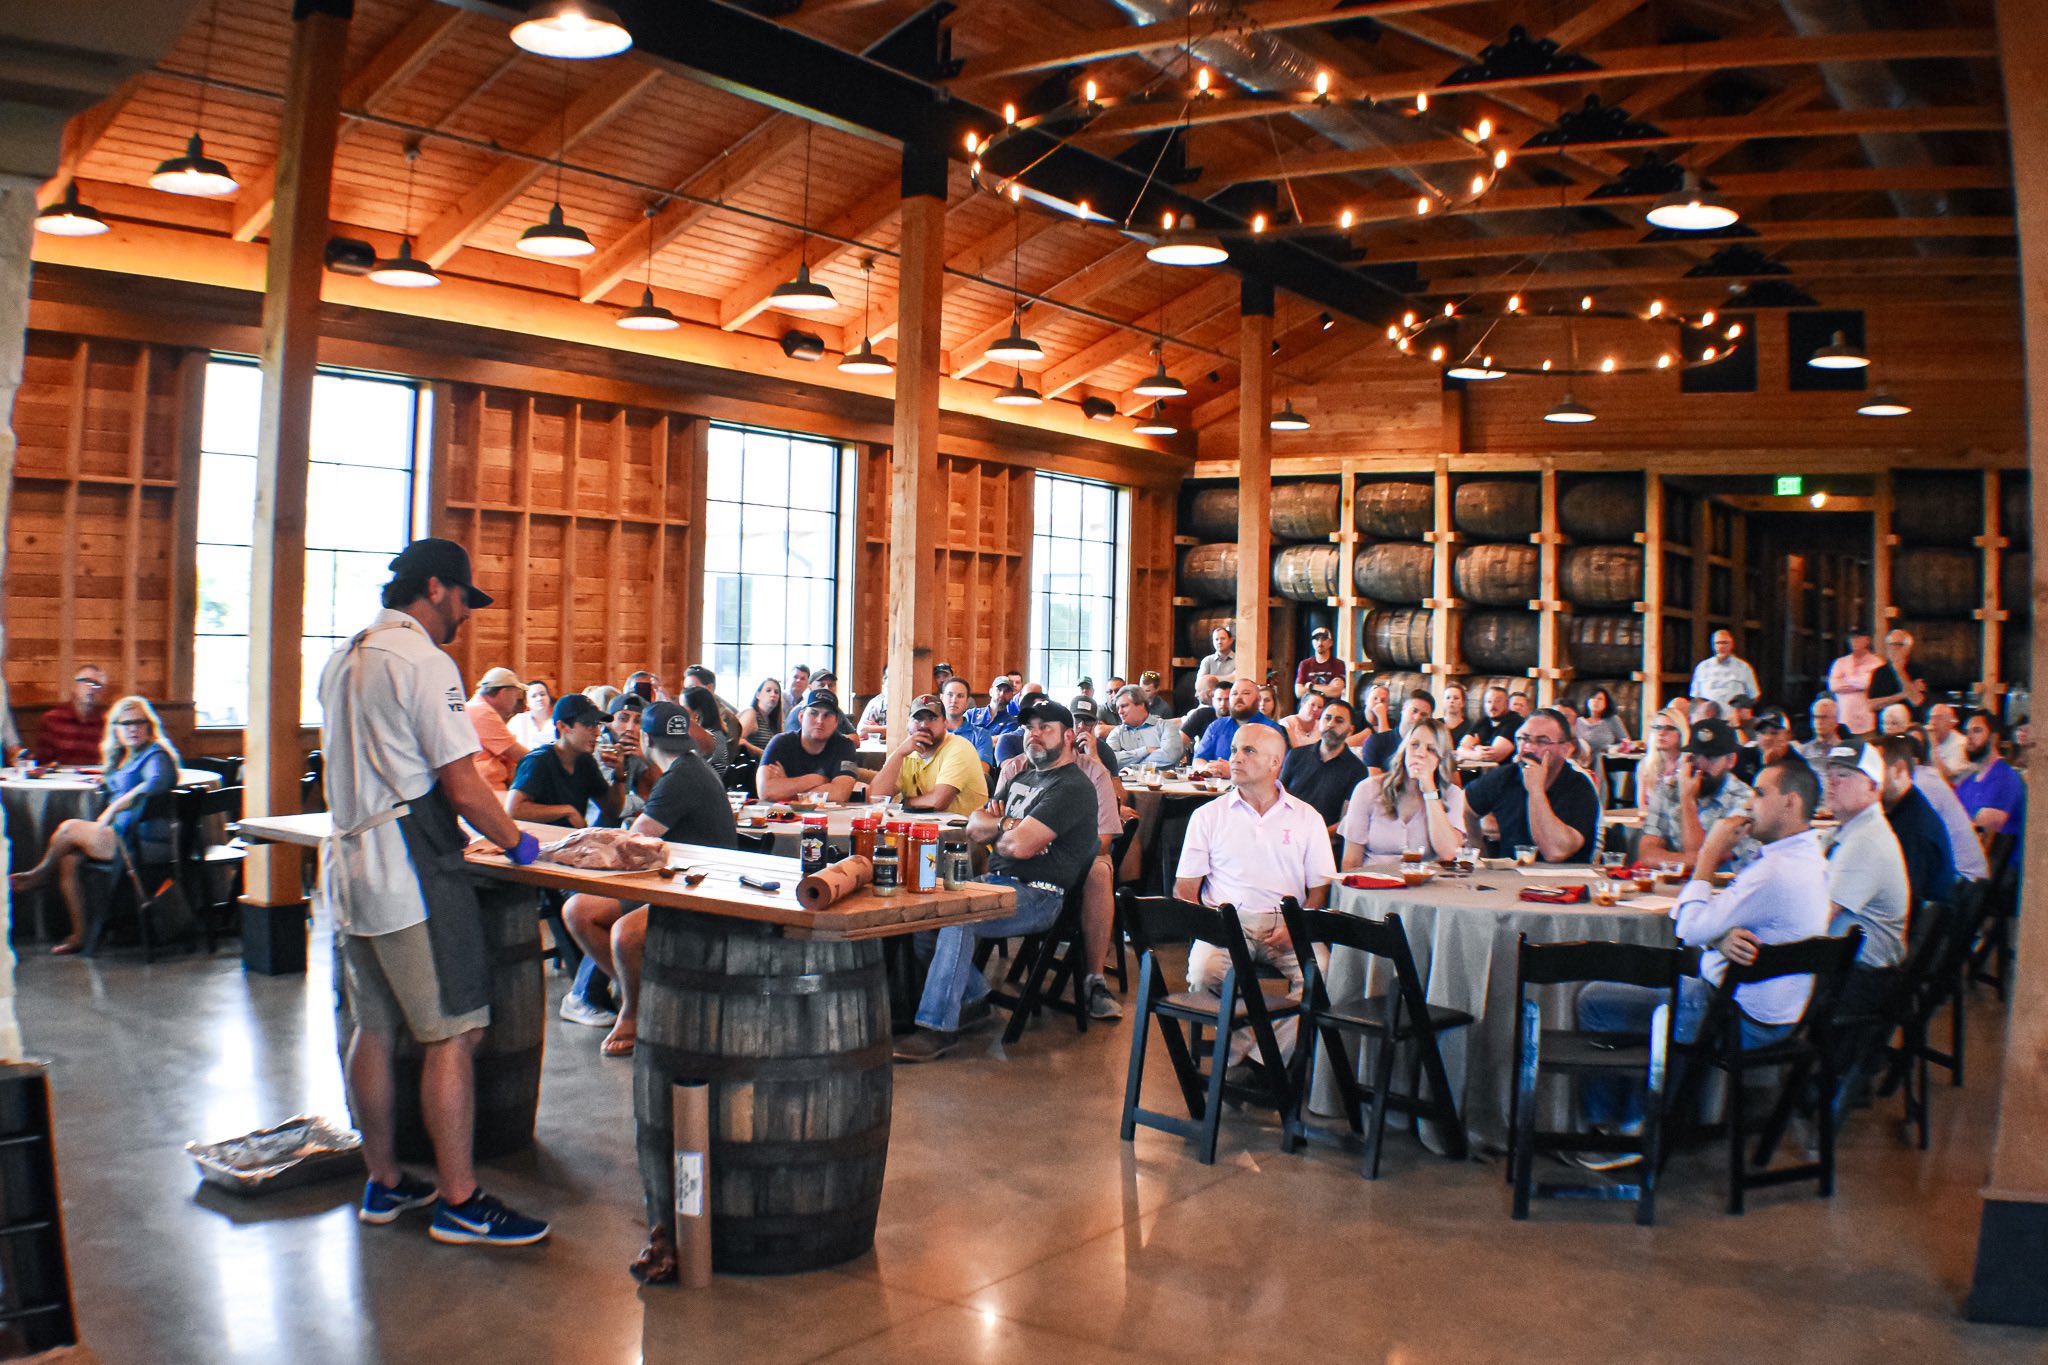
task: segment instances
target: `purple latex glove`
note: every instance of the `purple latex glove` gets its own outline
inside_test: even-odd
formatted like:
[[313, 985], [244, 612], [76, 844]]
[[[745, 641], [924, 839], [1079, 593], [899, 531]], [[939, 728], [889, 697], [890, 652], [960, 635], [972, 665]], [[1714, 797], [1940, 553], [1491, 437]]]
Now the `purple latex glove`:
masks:
[[523, 832], [517, 844], [506, 851], [506, 856], [517, 865], [528, 865], [536, 860], [540, 852], [540, 843], [533, 834]]

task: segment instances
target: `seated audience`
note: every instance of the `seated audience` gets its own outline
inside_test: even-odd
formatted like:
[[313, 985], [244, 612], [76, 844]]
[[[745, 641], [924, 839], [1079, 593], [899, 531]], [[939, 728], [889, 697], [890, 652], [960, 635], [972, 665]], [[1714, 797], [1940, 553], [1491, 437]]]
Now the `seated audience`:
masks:
[[1518, 730], [1516, 762], [1498, 765], [1465, 787], [1468, 831], [1472, 821], [1492, 818], [1492, 836], [1501, 850], [1532, 844], [1542, 861], [1553, 863], [1591, 861], [1599, 818], [1599, 801], [1589, 777], [1567, 763], [1571, 742], [1565, 722], [1554, 710], [1536, 711]]
[[1227, 713], [1231, 684], [1218, 683], [1208, 694], [1197, 693], [1198, 705], [1183, 718], [1178, 727], [1183, 737], [1185, 750], [1191, 754], [1211, 725], [1221, 716]]
[[1510, 697], [1505, 687], [1495, 684], [1486, 687], [1482, 700], [1482, 715], [1475, 721], [1460, 743], [1458, 754], [1459, 760], [1506, 762], [1515, 753], [1515, 737], [1524, 719], [1512, 711]]
[[1533, 695], [1525, 689], [1518, 688], [1510, 693], [1509, 701], [1510, 712], [1520, 721], [1526, 721], [1533, 714], [1535, 707]]
[[[1737, 749], [1733, 728], [1723, 720], [1703, 720], [1692, 727], [1691, 736], [1674, 770], [1645, 794], [1638, 858], [1643, 863], [1693, 862], [1706, 835], [1719, 821], [1746, 808], [1753, 795], [1751, 787], [1734, 775]], [[1762, 851], [1753, 840], [1739, 841], [1730, 855], [1738, 871]]]
[[988, 795], [984, 768], [971, 742], [947, 731], [945, 704], [934, 694], [924, 694], [912, 701], [906, 739], [893, 748], [869, 786], [871, 800], [879, 793], [894, 794], [904, 808], [968, 814], [986, 803]]
[[1244, 727], [1256, 726], [1274, 729], [1284, 748], [1286, 737], [1280, 726], [1260, 709], [1258, 687], [1251, 679], [1240, 679], [1231, 685], [1228, 695], [1228, 712], [1206, 728], [1192, 755], [1196, 763], [1215, 775], [1225, 775], [1232, 769], [1230, 756], [1235, 735]]
[[1744, 782], [1753, 784], [1755, 778], [1764, 766], [1788, 756], [1796, 757], [1791, 736], [1789, 719], [1784, 712], [1775, 708], [1767, 708], [1756, 713], [1750, 726], [1755, 742], [1742, 745], [1738, 752], [1735, 775]]
[[1366, 686], [1356, 713], [1359, 724], [1354, 729], [1354, 746], [1363, 745], [1366, 736], [1390, 729], [1393, 723], [1392, 703], [1390, 690], [1384, 683], [1373, 683]]
[[1343, 838], [1343, 868], [1350, 871], [1372, 858], [1396, 857], [1411, 849], [1420, 849], [1437, 859], [1454, 859], [1466, 844], [1467, 812], [1463, 789], [1453, 780], [1456, 769], [1448, 730], [1439, 722], [1425, 717], [1417, 722], [1393, 753], [1385, 770], [1368, 776], [1356, 787], [1337, 831]]
[[[1955, 784], [1955, 793], [1977, 829], [1988, 836], [2007, 831], [2020, 836], [2025, 823], [2026, 785], [2023, 778], [1999, 754], [1998, 743], [2007, 737], [2003, 723], [1987, 712], [1973, 713], [1965, 730], [1965, 771]], [[2015, 841], [2011, 862], [2016, 866], [2021, 860], [2023, 841]]]
[[1961, 775], [1967, 763], [1965, 739], [1960, 729], [1955, 708], [1945, 703], [1937, 703], [1927, 709], [1927, 762], [1951, 782]]
[[[1754, 961], [1754, 945], [1797, 941], [1826, 933], [1829, 914], [1826, 861], [1809, 825], [1819, 801], [1818, 781], [1808, 765], [1784, 761], [1763, 769], [1749, 812], [1719, 820], [1702, 845], [1694, 873], [1671, 912], [1680, 942], [1704, 948], [1697, 975], [1683, 978], [1675, 1034], [1683, 1042], [1695, 1039], [1713, 989], [1725, 974], [1726, 961]], [[1782, 1039], [1803, 1015], [1811, 989], [1811, 978], [1783, 977], [1738, 988], [1743, 1046], [1753, 1048]], [[1667, 1000], [1664, 990], [1617, 983], [1593, 983], [1581, 990], [1577, 1005], [1578, 1026], [1589, 1033], [1647, 1034], [1656, 1008]], [[1643, 1081], [1599, 1076], [1582, 1083], [1585, 1116], [1598, 1129], [1632, 1134], [1640, 1131], [1645, 1087]], [[1745, 838], [1753, 837], [1764, 850], [1717, 895], [1709, 879]], [[1581, 1159], [1593, 1169], [1617, 1169], [1641, 1158], [1625, 1154]]]
[[506, 724], [520, 745], [529, 750], [554, 742], [555, 734], [552, 718], [552, 712], [555, 701], [550, 685], [543, 680], [528, 680], [525, 691], [525, 708], [513, 716]]
[[1355, 787], [1367, 777], [1364, 765], [1349, 747], [1353, 713], [1349, 703], [1340, 698], [1329, 700], [1320, 711], [1318, 740], [1314, 743], [1295, 745], [1289, 751], [1281, 767], [1281, 783], [1285, 791], [1315, 808], [1328, 830], [1334, 832]]
[[1277, 689], [1271, 682], [1258, 684], [1258, 704], [1260, 713], [1278, 724], [1281, 719], [1279, 701]]
[[104, 737], [107, 731], [106, 714], [98, 702], [106, 687], [106, 675], [98, 665], [86, 664], [75, 669], [72, 684], [72, 699], [67, 703], [46, 711], [41, 718], [35, 740], [34, 753], [41, 762], [67, 766], [90, 766], [100, 763]]
[[1309, 690], [1300, 693], [1296, 712], [1281, 719], [1281, 725], [1291, 747], [1314, 744], [1320, 735], [1319, 720], [1324, 704], [1328, 699], [1320, 692]]
[[1152, 713], [1142, 687], [1126, 686], [1115, 697], [1120, 723], [1110, 728], [1104, 738], [1105, 760], [1124, 773], [1170, 768], [1179, 760], [1183, 751], [1183, 740], [1178, 727]]
[[1088, 777], [1076, 768], [1071, 712], [1064, 706], [1040, 698], [1020, 714], [1029, 759], [989, 802], [971, 815], [965, 831], [973, 844], [990, 848], [985, 880], [1011, 885], [1017, 895], [1013, 912], [998, 920], [948, 926], [939, 931], [915, 1018], [919, 1028], [895, 1043], [894, 1056], [905, 1063], [931, 1061], [953, 1050], [963, 1027], [988, 1016], [988, 982], [974, 964], [975, 945], [982, 938], [1004, 938], [1044, 931], [1058, 919], [1068, 890], [1079, 884], [1099, 852], [1098, 797]]
[[[1234, 790], [1198, 808], [1191, 817], [1175, 874], [1175, 897], [1211, 906], [1233, 905], [1254, 961], [1270, 964], [1282, 974], [1293, 993], [1302, 988], [1302, 970], [1281, 913], [1281, 901], [1290, 897], [1306, 908], [1322, 908], [1337, 873], [1325, 825], [1315, 809], [1283, 791], [1278, 780], [1287, 745], [1276, 727], [1245, 725], [1236, 731], [1228, 759]], [[1231, 964], [1226, 951], [1199, 941], [1188, 950], [1187, 984], [1191, 991], [1217, 992]], [[1233, 1034], [1230, 1061], [1241, 1061], [1253, 1043], [1248, 1029]], [[1291, 1051], [1294, 1030], [1290, 1019], [1275, 1025], [1282, 1050]]]
[[1800, 755], [1817, 771], [1826, 764], [1829, 753], [1843, 742], [1846, 732], [1840, 727], [1838, 719], [1839, 708], [1836, 700], [1831, 696], [1823, 695], [1814, 701], [1810, 709], [1813, 737], [1797, 746]]
[[[696, 685], [685, 689], [686, 705], [660, 701], [644, 710], [642, 747], [658, 776], [646, 805], [629, 827], [632, 833], [679, 843], [729, 849], [737, 847], [736, 822], [720, 781], [703, 756], [722, 721], [710, 690]], [[620, 1003], [609, 1033], [600, 1046], [603, 1056], [626, 1057], [634, 1050], [642, 952], [646, 929], [647, 906], [588, 893], [571, 895], [563, 908], [563, 921], [592, 964], [617, 984]]]
[[555, 743], [530, 751], [519, 765], [505, 799], [507, 812], [518, 820], [585, 828], [594, 809], [601, 824], [615, 823], [620, 817], [629, 783], [625, 766], [622, 761], [608, 780], [595, 755], [606, 717], [589, 698], [579, 693], [561, 699], [552, 715], [558, 736]]
[[885, 738], [887, 733], [887, 688], [888, 672], [886, 666], [883, 672], [881, 689], [866, 703], [860, 715], [856, 728], [857, 738], [861, 740]]
[[994, 752], [994, 741], [1001, 735], [1019, 729], [1015, 699], [1018, 685], [1007, 675], [999, 674], [990, 681], [988, 705], [969, 709], [965, 714], [963, 725], [974, 732], [971, 738], [985, 762], [997, 762]]
[[815, 686], [806, 696], [797, 714], [800, 731], [776, 736], [766, 748], [757, 773], [757, 794], [765, 801], [789, 801], [807, 792], [822, 791], [830, 802], [845, 803], [849, 798], [858, 776], [857, 751], [853, 742], [840, 732], [843, 718], [834, 692]]
[[1438, 716], [1452, 736], [1453, 744], [1461, 744], [1472, 723], [1468, 716], [1466, 687], [1454, 681], [1444, 684], [1439, 695], [1437, 710]]
[[1628, 741], [1629, 733], [1621, 717], [1616, 714], [1611, 693], [1604, 687], [1595, 689], [1584, 698], [1584, 710], [1574, 725], [1575, 737], [1583, 751], [1592, 759], [1598, 759], [1610, 749]]
[[175, 855], [175, 819], [167, 816], [144, 819], [144, 810], [150, 798], [173, 790], [179, 782], [179, 757], [163, 733], [161, 722], [146, 698], [126, 695], [107, 710], [101, 745], [92, 757], [104, 768], [101, 787], [109, 802], [94, 819], [67, 819], [58, 824], [36, 865], [9, 877], [10, 890], [16, 895], [43, 889], [55, 878], [68, 915], [70, 932], [50, 949], [55, 955], [77, 954], [83, 943], [86, 908], [80, 874], [84, 861], [114, 862], [124, 847], [139, 864], [168, 863]]
[[481, 747], [472, 760], [485, 784], [501, 797], [508, 789], [512, 775], [529, 750], [517, 740], [508, 725], [523, 704], [526, 686], [509, 668], [493, 667], [482, 676], [475, 692], [464, 706]]
[[1147, 710], [1156, 717], [1169, 720], [1176, 714], [1171, 699], [1160, 692], [1163, 682], [1162, 674], [1155, 670], [1147, 670], [1140, 675], [1138, 684], [1145, 694]]
[[1647, 793], [1674, 770], [1685, 745], [1690, 739], [1689, 707], [1675, 702], [1657, 714], [1652, 720], [1647, 738], [1647, 753], [1637, 768], [1637, 793]]
[[1909, 904], [1915, 906], [1932, 901], [1947, 901], [1954, 887], [1956, 872], [1948, 831], [1934, 807], [1918, 789], [1916, 775], [1924, 763], [1925, 748], [1919, 739], [1909, 736], [1886, 741], [1882, 746], [1885, 773], [1881, 793], [1887, 821], [1898, 842], [1905, 865], [1910, 895]]
[[741, 732], [740, 746], [747, 755], [757, 760], [763, 755], [767, 746], [784, 728], [784, 696], [780, 682], [775, 677], [766, 677], [758, 684], [750, 706], [739, 714]]
[[1825, 800], [1841, 824], [1823, 840], [1832, 909], [1829, 932], [1840, 936], [1855, 924], [1865, 931], [1857, 962], [1863, 967], [1879, 970], [1895, 966], [1903, 959], [1911, 905], [1909, 877], [1901, 846], [1886, 818], [1883, 799], [1887, 782], [1887, 762], [1880, 743], [1844, 744], [1831, 753], [1825, 772]]
[[1947, 835], [1950, 855], [1957, 878], [1980, 880], [1989, 875], [1989, 866], [1979, 832], [1948, 781], [1935, 767], [1923, 763], [1915, 769], [1913, 776], [1915, 788], [1927, 802], [1940, 821]]
[[1418, 688], [1410, 692], [1402, 704], [1398, 725], [1375, 734], [1364, 743], [1361, 758], [1369, 774], [1384, 772], [1390, 767], [1394, 754], [1410, 732], [1420, 723], [1433, 718], [1434, 698], [1427, 690]]
[[1884, 707], [1879, 713], [1879, 735], [1886, 738], [1904, 734], [1911, 730], [1915, 722], [1911, 709], [1902, 703], [1894, 703]]
[[716, 673], [705, 664], [690, 664], [684, 671], [684, 685], [702, 687], [710, 693], [715, 704], [719, 723], [712, 731], [724, 738], [723, 754], [728, 766], [739, 757], [739, 742], [743, 733], [737, 713], [719, 693]]

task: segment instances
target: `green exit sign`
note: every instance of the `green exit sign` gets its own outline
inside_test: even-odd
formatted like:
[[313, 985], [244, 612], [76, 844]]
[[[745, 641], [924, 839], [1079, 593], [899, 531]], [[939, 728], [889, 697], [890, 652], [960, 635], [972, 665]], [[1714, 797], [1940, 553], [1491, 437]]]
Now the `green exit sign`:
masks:
[[1803, 476], [1776, 476], [1776, 495], [1781, 496], [1799, 496], [1803, 494]]

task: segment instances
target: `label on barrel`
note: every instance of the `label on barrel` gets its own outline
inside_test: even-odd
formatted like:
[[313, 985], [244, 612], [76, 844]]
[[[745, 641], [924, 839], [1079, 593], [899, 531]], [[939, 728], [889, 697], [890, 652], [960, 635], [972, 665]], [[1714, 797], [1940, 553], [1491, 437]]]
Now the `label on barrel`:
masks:
[[675, 1175], [676, 1209], [679, 1218], [698, 1218], [704, 1216], [704, 1170], [705, 1154], [700, 1151], [688, 1151], [677, 1149], [674, 1159]]

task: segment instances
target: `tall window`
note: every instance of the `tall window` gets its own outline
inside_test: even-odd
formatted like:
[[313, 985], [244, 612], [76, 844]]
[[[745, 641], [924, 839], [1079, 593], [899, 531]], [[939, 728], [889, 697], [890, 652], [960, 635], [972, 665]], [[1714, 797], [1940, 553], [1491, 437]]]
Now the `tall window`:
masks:
[[1100, 684], [1112, 671], [1119, 610], [1118, 584], [1123, 576], [1128, 515], [1126, 494], [1114, 486], [1065, 476], [1040, 473], [1035, 476], [1035, 525], [1032, 549], [1031, 634], [1032, 677], [1044, 681], [1056, 696], [1069, 693], [1081, 677], [1088, 676]]
[[[418, 385], [395, 379], [323, 371], [315, 377], [308, 484], [301, 713], [303, 724], [318, 725], [317, 681], [330, 652], [374, 616], [390, 558], [410, 539], [415, 465], [425, 404]], [[193, 682], [197, 720], [201, 726], [241, 726], [248, 718], [252, 554], [261, 373], [252, 363], [218, 359], [208, 366], [204, 406], [197, 556], [199, 583]]]
[[705, 526], [706, 565], [704, 637], [711, 662], [729, 696], [750, 697], [760, 679], [770, 676], [786, 681], [792, 664], [804, 663], [814, 671], [836, 666], [841, 448], [832, 442], [802, 435], [714, 424], [708, 435], [708, 487]]

